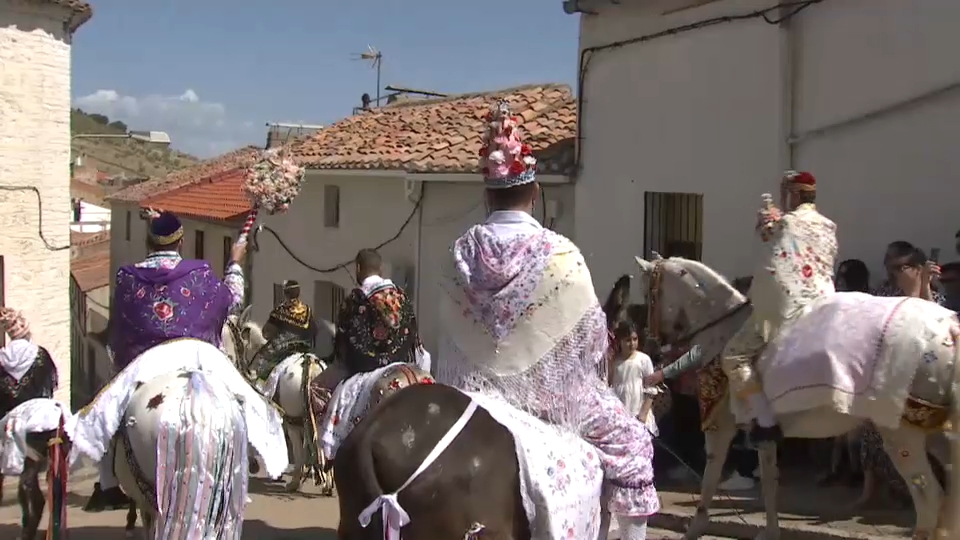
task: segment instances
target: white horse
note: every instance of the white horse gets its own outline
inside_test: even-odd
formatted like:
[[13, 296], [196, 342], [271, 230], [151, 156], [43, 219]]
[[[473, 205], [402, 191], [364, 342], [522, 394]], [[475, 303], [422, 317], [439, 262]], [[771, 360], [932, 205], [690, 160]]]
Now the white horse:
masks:
[[222, 538], [226, 540], [240, 540], [244, 510], [247, 503], [247, 464], [248, 440], [242, 408], [237, 398], [217, 379], [200, 371], [179, 371], [152, 378], [133, 393], [123, 418], [115, 452], [115, 470], [121, 487], [139, 507], [145, 538]]
[[[307, 469], [307, 450], [305, 438], [306, 422], [312, 422], [314, 418], [309, 413], [308, 385], [312, 380], [330, 366], [316, 354], [298, 354], [287, 356], [277, 365], [266, 381], [254, 382], [255, 387], [268, 398], [277, 402], [284, 414], [284, 430], [290, 442], [293, 458], [291, 478], [284, 488], [289, 492], [298, 492]], [[240, 330], [230, 332], [239, 336], [242, 341], [235, 349], [237, 358], [235, 362], [251, 381], [257, 377], [248, 369], [254, 355], [266, 342], [261, 327], [249, 318], [249, 306], [240, 316], [230, 322]], [[332, 344], [336, 328], [330, 321], [320, 320], [319, 352], [329, 351], [325, 358], [332, 354]], [[333, 495], [333, 476], [326, 471], [322, 452], [316, 452], [322, 466], [315, 473], [323, 495]], [[313, 426], [313, 434], [317, 433], [319, 426]]]
[[[705, 356], [711, 358], [718, 355], [748, 317], [752, 308], [744, 297], [721, 276], [700, 262], [678, 258], [647, 260], [636, 257], [647, 286], [647, 301], [650, 306], [650, 327], [659, 330], [669, 343], [684, 342], [701, 345]], [[904, 301], [897, 314], [923, 333], [938, 338], [927, 340], [921, 352], [929, 361], [920, 362], [912, 382], [897, 390], [907, 392], [913, 402], [928, 408], [920, 414], [940, 414], [940, 424], [931, 428], [942, 431], [952, 424], [951, 461], [960, 465], [960, 349], [957, 343], [957, 318], [933, 303], [918, 301]], [[941, 505], [943, 494], [928, 461], [926, 447], [929, 430], [916, 426], [920, 417], [911, 415], [905, 414], [898, 429], [880, 428], [888, 455], [909, 487], [917, 515], [913, 539], [927, 539], [950, 532], [945, 538], [960, 538], [960, 509], [954, 499]], [[737, 428], [726, 388], [726, 379], [722, 376], [714, 379], [720, 391], [711, 430], [705, 432], [707, 464], [703, 479], [700, 506], [684, 538], [695, 539], [704, 534], [709, 522], [709, 508], [716, 491], [729, 447]], [[842, 435], [857, 426], [864, 418], [818, 405], [812, 409], [792, 413], [778, 418], [786, 436], [796, 438], [823, 438]], [[767, 519], [766, 529], [760, 536], [766, 540], [779, 539], [777, 500], [778, 476], [775, 443], [766, 443], [759, 447], [762, 489]], [[890, 351], [916, 349], [918, 335], [891, 330], [883, 339], [883, 347]], [[950, 468], [950, 500], [960, 488], [960, 466]], [[796, 360], [809, 363], [825, 360], [813, 356]], [[948, 329], [940, 323], [946, 319]], [[948, 414], [949, 422], [941, 423]]]

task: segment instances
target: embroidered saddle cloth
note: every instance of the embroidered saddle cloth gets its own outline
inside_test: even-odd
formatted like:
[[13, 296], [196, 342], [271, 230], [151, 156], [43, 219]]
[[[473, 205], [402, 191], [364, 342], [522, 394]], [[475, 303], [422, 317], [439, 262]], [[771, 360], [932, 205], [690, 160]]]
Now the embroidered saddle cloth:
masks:
[[15, 408], [0, 420], [0, 474], [14, 476], [22, 473], [26, 456], [36, 460], [43, 458], [36, 451], [28, 447], [27, 440], [27, 434], [57, 430], [60, 425], [61, 418], [66, 419], [72, 416], [68, 408], [61, 402], [48, 398], [37, 398], [26, 401]]
[[956, 320], [952, 313], [932, 302], [915, 298], [875, 296], [853, 292], [831, 294], [812, 303], [800, 317], [785, 327], [759, 358], [757, 366], [763, 381], [764, 392], [778, 415], [823, 408], [872, 420], [879, 426], [898, 428], [915, 377], [922, 363], [950, 365], [953, 357], [953, 344], [949, 328]]
[[589, 539], [597, 538], [600, 526], [600, 501], [603, 477], [600, 460], [594, 448], [575, 434], [561, 430], [517, 409], [495, 395], [465, 392], [513, 435], [520, 470], [521, 494], [525, 511], [531, 527], [531, 536], [534, 540]]
[[241, 402], [250, 443], [263, 460], [268, 474], [272, 477], [279, 477], [288, 463], [287, 454], [280, 413], [271, 403], [246, 382], [226, 355], [215, 346], [199, 340], [181, 339], [164, 343], [147, 350], [135, 359], [101, 390], [91, 403], [66, 422], [65, 429], [73, 444], [72, 453], [86, 455], [95, 462], [99, 462], [117, 431], [132, 396], [138, 386], [158, 376], [178, 371], [197, 370], [209, 373], [224, 384]]

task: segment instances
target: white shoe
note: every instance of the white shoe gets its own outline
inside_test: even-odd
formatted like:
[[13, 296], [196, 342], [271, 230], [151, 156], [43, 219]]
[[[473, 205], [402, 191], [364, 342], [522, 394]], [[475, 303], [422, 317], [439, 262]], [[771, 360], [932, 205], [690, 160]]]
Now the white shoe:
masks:
[[757, 483], [753, 479], [744, 477], [735, 472], [727, 479], [719, 485], [719, 489], [726, 491], [743, 491], [753, 489]]

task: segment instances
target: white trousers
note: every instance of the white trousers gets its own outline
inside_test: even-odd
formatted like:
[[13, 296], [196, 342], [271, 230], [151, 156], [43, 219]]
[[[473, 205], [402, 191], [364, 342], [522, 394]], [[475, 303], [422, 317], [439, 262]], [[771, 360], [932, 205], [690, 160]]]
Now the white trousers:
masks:
[[[617, 521], [619, 528], [619, 536], [620, 540], [646, 540], [647, 524], [648, 516], [623, 516], [617, 515]], [[601, 522], [598, 540], [607, 540], [611, 522], [611, 514], [602, 510], [601, 517]]]
[[100, 477], [99, 481], [102, 490], [105, 490], [120, 486], [119, 483], [114, 473], [114, 446], [111, 444], [105, 453], [99, 463], [99, 469]]

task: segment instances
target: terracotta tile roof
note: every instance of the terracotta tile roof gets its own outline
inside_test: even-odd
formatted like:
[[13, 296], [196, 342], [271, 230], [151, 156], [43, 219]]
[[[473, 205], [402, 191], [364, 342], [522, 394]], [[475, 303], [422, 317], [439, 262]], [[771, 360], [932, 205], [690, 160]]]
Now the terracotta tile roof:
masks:
[[98, 235], [97, 241], [88, 244], [79, 252], [79, 256], [70, 261], [70, 273], [76, 281], [81, 291], [86, 292], [109, 285], [110, 281], [110, 255], [109, 232], [105, 237]]
[[290, 146], [292, 155], [309, 169], [346, 169], [401, 170], [421, 173], [478, 173], [483, 117], [497, 99], [507, 99], [514, 114], [522, 117], [522, 128], [538, 159], [541, 172], [564, 174], [572, 170], [572, 149], [577, 121], [575, 101], [568, 86], [556, 84], [527, 86], [491, 92], [458, 95], [446, 98], [398, 103], [364, 112], [337, 122], [313, 135]]
[[109, 231], [90, 233], [71, 231], [70, 238], [71, 246], [82, 247], [90, 246], [95, 244], [104, 243], [109, 243], [110, 237], [110, 233]]
[[61, 6], [68, 9], [73, 13], [73, 17], [68, 22], [68, 26], [71, 32], [74, 31], [91, 18], [93, 13], [92, 8], [89, 3], [81, 0], [32, 0], [33, 3], [40, 4]]
[[218, 220], [228, 220], [242, 216], [251, 210], [252, 206], [242, 187], [246, 169], [237, 168], [222, 172], [202, 180], [198, 183], [141, 200], [140, 204], [141, 208], [151, 207], [158, 210], [166, 210], [181, 216]]
[[195, 184], [220, 173], [235, 169], [247, 167], [252, 164], [261, 149], [255, 146], [248, 146], [202, 162], [193, 166], [175, 171], [164, 177], [145, 181], [123, 189], [109, 196], [108, 200], [135, 202], [180, 188]]

